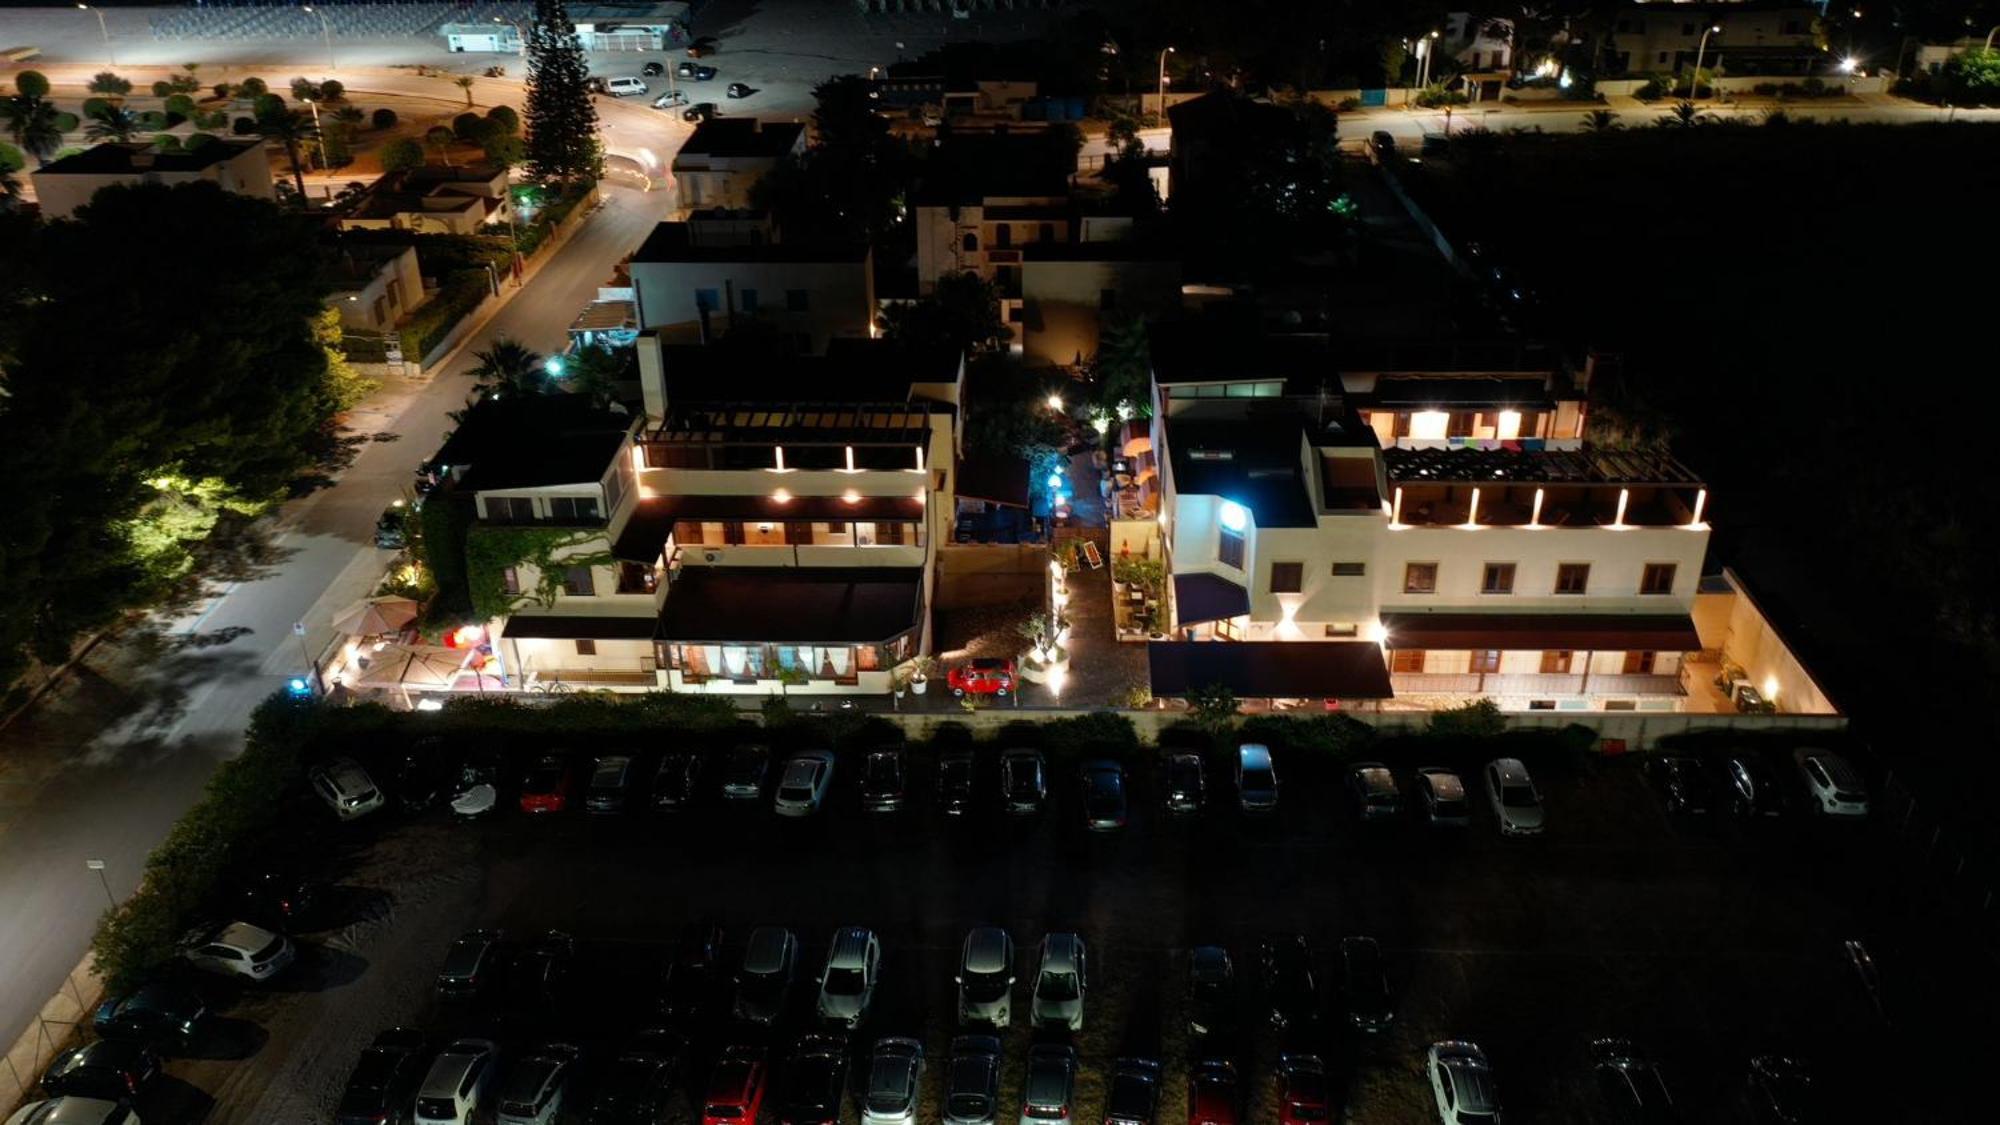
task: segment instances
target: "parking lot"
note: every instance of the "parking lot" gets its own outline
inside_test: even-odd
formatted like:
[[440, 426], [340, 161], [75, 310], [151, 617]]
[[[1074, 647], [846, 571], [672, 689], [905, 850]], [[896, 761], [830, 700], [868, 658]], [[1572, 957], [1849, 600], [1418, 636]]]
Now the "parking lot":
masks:
[[[1346, 802], [1334, 760], [1279, 755], [1283, 799], [1275, 816], [1238, 813], [1223, 751], [1209, 755], [1209, 808], [1193, 817], [1167, 815], [1151, 750], [1132, 759], [1130, 825], [1110, 834], [1085, 829], [1075, 761], [1051, 754], [1049, 806], [1037, 817], [1005, 817], [985, 790], [978, 814], [948, 821], [935, 808], [931, 750], [912, 748], [908, 808], [886, 815], [861, 810], [853, 754], [844, 750], [825, 809], [804, 821], [776, 818], [768, 802], [723, 803], [709, 782], [697, 808], [661, 813], [521, 815], [511, 805], [477, 823], [380, 813], [332, 831], [328, 906], [291, 978], [221, 1005], [232, 1041], [171, 1064], [180, 1101], [145, 1120], [326, 1121], [359, 1048], [390, 1025], [493, 1035], [511, 1048], [567, 1040], [599, 1059], [635, 1031], [660, 1024], [659, 991], [674, 939], [690, 921], [722, 926], [727, 966], [754, 925], [787, 925], [801, 937], [801, 982], [778, 1029], [736, 1030], [721, 1011], [682, 1023], [693, 1044], [683, 1081], [697, 1095], [716, 1051], [734, 1041], [768, 1044], [775, 1060], [811, 1022], [814, 977], [836, 926], [866, 925], [882, 938], [884, 975], [872, 1015], [849, 1039], [858, 1065], [877, 1036], [916, 1035], [930, 1048], [924, 1117], [935, 1121], [942, 1059], [954, 1027], [953, 977], [964, 933], [976, 924], [1008, 927], [1018, 950], [1014, 1027], [1007, 1034], [1001, 1117], [1016, 1114], [1027, 1047], [1026, 1002], [1036, 944], [1045, 932], [1081, 931], [1092, 954], [1077, 1120], [1098, 1119], [1108, 1065], [1121, 1054], [1156, 1057], [1166, 1065], [1161, 1122], [1185, 1121], [1187, 1061], [1195, 1053], [1237, 1061], [1248, 1121], [1274, 1121], [1272, 1068], [1279, 1050], [1317, 1052], [1345, 1085], [1346, 1121], [1432, 1120], [1421, 1052], [1437, 1038], [1476, 1039], [1493, 1056], [1509, 1120], [1591, 1121], [1590, 1038], [1628, 1036], [1660, 1059], [1685, 1121], [1752, 1121], [1743, 1070], [1750, 1055], [1775, 1051], [1810, 1058], [1856, 1119], [1964, 1121], [1954, 1060], [1990, 1035], [1985, 966], [1930, 926], [1922, 892], [1899, 879], [1879, 828], [1806, 816], [1800, 791], [1780, 818], [1668, 817], [1632, 760], [1528, 757], [1546, 801], [1549, 829], [1541, 839], [1501, 838], [1476, 775], [1491, 746], [1453, 749], [1414, 742], [1380, 745], [1409, 799], [1416, 765], [1460, 766], [1475, 798], [1470, 829], [1428, 828], [1411, 810], [1393, 824], [1361, 825]], [[555, 928], [578, 938], [577, 963], [548, 1011], [503, 996], [470, 1010], [440, 1007], [430, 983], [452, 939], [473, 927], [498, 927], [522, 943]], [[1328, 1017], [1316, 1028], [1274, 1033], [1259, 1017], [1254, 951], [1263, 937], [1294, 931], [1311, 939]], [[1398, 1019], [1374, 1037], [1341, 1028], [1333, 950], [1350, 933], [1376, 936], [1388, 951]], [[1188, 949], [1223, 944], [1234, 955], [1243, 1031], [1196, 1045], [1185, 1030]], [[1841, 951], [1848, 938], [1866, 940], [1882, 970], [1881, 1015]], [[980, 748], [988, 790], [998, 783], [993, 746]]]

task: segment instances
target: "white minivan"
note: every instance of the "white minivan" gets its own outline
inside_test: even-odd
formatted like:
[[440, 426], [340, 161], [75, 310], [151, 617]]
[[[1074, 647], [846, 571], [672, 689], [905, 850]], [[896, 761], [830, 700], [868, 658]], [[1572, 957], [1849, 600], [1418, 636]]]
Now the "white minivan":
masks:
[[606, 89], [609, 94], [619, 97], [645, 95], [650, 92], [648, 84], [639, 77], [625, 76], [606, 79]]

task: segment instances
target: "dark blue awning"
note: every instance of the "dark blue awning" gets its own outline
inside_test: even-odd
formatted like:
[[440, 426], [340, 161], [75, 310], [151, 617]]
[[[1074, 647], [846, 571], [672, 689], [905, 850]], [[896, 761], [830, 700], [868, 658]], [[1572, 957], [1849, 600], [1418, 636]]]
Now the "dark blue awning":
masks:
[[1217, 575], [1198, 573], [1174, 575], [1175, 616], [1179, 625], [1184, 627], [1249, 614], [1249, 598], [1246, 588]]

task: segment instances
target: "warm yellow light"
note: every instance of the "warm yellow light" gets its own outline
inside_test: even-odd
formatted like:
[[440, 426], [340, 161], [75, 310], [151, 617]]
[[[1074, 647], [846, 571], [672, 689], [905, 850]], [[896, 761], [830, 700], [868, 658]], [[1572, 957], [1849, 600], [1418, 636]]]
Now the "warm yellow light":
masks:
[[1776, 703], [1779, 691], [1779, 682], [1774, 675], [1769, 675], [1763, 680], [1762, 694], [1767, 702]]
[[1496, 424], [1496, 438], [1504, 440], [1518, 438], [1520, 434], [1520, 425], [1523, 417], [1519, 411], [1505, 410], [1498, 413]]
[[1480, 489], [1476, 487], [1472, 491], [1470, 501], [1468, 519], [1464, 525], [1465, 529], [1478, 529], [1478, 514], [1480, 498]]
[[842, 497], [843, 501], [850, 504], [858, 503], [861, 499], [860, 493], [853, 489], [849, 489], [843, 492]]
[[1052, 697], [1059, 697], [1065, 684], [1067, 672], [1065, 667], [1060, 664], [1049, 667], [1045, 675], [1045, 681]]
[[1416, 411], [1410, 417], [1411, 428], [1409, 436], [1414, 439], [1429, 440], [1442, 440], [1447, 437], [1450, 413], [1442, 411]]
[[1367, 640], [1379, 645], [1386, 644], [1389, 635], [1385, 625], [1378, 620], [1367, 625], [1364, 631], [1364, 635]]
[[1064, 410], [1064, 401], [1061, 395], [1056, 393], [1051, 393], [1046, 400], [1046, 405], [1051, 411], [1059, 413]]
[[1543, 489], [1537, 488], [1534, 494], [1530, 520], [1528, 525], [1528, 529], [1540, 529], [1541, 525], [1540, 520], [1545, 494]]
[[790, 502], [792, 496], [786, 489], [781, 488], [774, 490], [771, 494], [771, 498], [775, 503], [784, 504]]
[[1403, 488], [1399, 486], [1394, 490], [1390, 516], [1390, 528], [1399, 529], [1405, 526], [1400, 518], [1403, 504]]

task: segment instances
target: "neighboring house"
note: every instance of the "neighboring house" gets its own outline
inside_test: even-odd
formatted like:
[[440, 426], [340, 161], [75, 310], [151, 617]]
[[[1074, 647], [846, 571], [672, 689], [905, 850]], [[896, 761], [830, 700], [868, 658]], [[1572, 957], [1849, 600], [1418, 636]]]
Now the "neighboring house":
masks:
[[[1801, 75], [1824, 69], [1826, 56], [1817, 43], [1813, 24], [1820, 11], [1816, 5], [1743, 2], [1707, 4], [1630, 4], [1614, 18], [1605, 52], [1611, 70], [1634, 74], [1653, 72], [1676, 73], [1695, 65], [1698, 52], [1703, 69], [1743, 75]], [[1703, 34], [1712, 26], [1722, 30], [1708, 35], [1705, 52], [1702, 47]]]
[[76, 152], [31, 171], [30, 176], [44, 218], [65, 218], [85, 204], [102, 188], [116, 184], [214, 182], [230, 192], [267, 199], [276, 197], [270, 163], [262, 140], [216, 140], [195, 150], [162, 151], [150, 143], [105, 142]]
[[424, 166], [381, 177], [337, 222], [340, 230], [392, 229], [423, 233], [470, 235], [507, 224], [514, 218], [506, 168], [487, 166]]
[[[569, 4], [567, 11], [576, 29], [579, 43], [585, 50], [613, 52], [660, 51], [687, 40], [694, 4], [682, 2], [620, 4]], [[488, 23], [446, 22], [437, 29], [452, 52], [520, 52], [522, 45], [519, 31], [512, 23]], [[521, 16], [523, 26], [529, 17]]]
[[755, 329], [779, 335], [800, 353], [819, 353], [836, 337], [867, 337], [876, 307], [871, 253], [867, 245], [777, 241], [766, 217], [732, 212], [697, 212], [684, 222], [661, 222], [630, 260], [629, 268], [642, 328], [662, 331], [671, 342], [712, 342], [737, 329]]
[[786, 157], [803, 153], [806, 132], [802, 124], [791, 122], [761, 122], [755, 118], [712, 118], [699, 124], [674, 157], [671, 168], [678, 187], [681, 206], [693, 209], [749, 208], [752, 187]]
[[970, 271], [995, 284], [1004, 298], [1019, 299], [1023, 248], [1031, 244], [1075, 241], [1078, 220], [1070, 199], [1069, 176], [1075, 170], [1050, 167], [1047, 147], [1041, 138], [1029, 136], [956, 137], [938, 149], [932, 161], [936, 169], [917, 192], [912, 212], [916, 227], [918, 291], [928, 295], [940, 276]]
[[338, 311], [343, 328], [372, 333], [387, 332], [422, 301], [424, 293], [415, 246], [351, 243], [336, 246], [330, 271], [333, 290], [327, 301]]
[[516, 24], [490, 21], [480, 23], [446, 22], [437, 31], [446, 39], [448, 50], [455, 53], [501, 53], [520, 54], [524, 44]]
[[1057, 366], [1077, 364], [1097, 351], [1105, 316], [1157, 317], [1174, 311], [1180, 304], [1182, 276], [1179, 255], [1172, 247], [1155, 242], [1122, 240], [1033, 243], [1024, 248], [1019, 326], [1024, 354], [1041, 362]]
[[1512, 22], [1505, 19], [1475, 16], [1472, 12], [1448, 12], [1442, 27], [1441, 49], [1448, 52], [1468, 73], [1477, 74], [1508, 71], [1512, 64]]
[[1201, 210], [1209, 196], [1218, 192], [1235, 192], [1241, 189], [1239, 170], [1230, 166], [1235, 154], [1253, 146], [1284, 144], [1297, 128], [1297, 116], [1282, 106], [1219, 90], [1171, 105], [1166, 113], [1170, 127], [1167, 194], [1178, 208]]
[[[1239, 694], [1361, 699], [1393, 697], [1417, 705], [1491, 696], [1509, 709], [1679, 710], [1687, 693], [1681, 662], [1704, 647], [1691, 616], [1708, 541], [1707, 492], [1698, 477], [1666, 456], [1603, 451], [1571, 438], [1524, 436], [1580, 427], [1582, 391], [1560, 374], [1495, 378], [1469, 372], [1355, 371], [1353, 389], [1324, 338], [1276, 338], [1228, 347], [1164, 333], [1155, 345], [1156, 383], [1150, 447], [1159, 469], [1160, 544], [1169, 565], [1175, 642], [1153, 645], [1154, 688], [1163, 695], [1202, 686], [1201, 676], [1231, 684]], [[1384, 449], [1377, 432], [1416, 414], [1439, 414], [1469, 436], [1404, 441]], [[1217, 651], [1201, 647], [1210, 639], [1246, 642]], [[1482, 436], [1498, 426], [1523, 437]], [[1286, 678], [1258, 684], [1280, 666]]]

